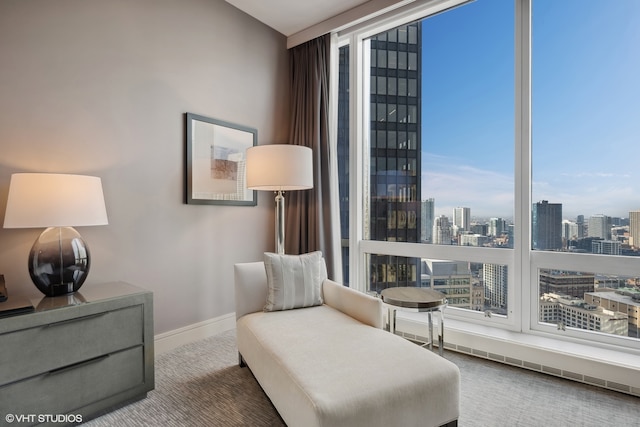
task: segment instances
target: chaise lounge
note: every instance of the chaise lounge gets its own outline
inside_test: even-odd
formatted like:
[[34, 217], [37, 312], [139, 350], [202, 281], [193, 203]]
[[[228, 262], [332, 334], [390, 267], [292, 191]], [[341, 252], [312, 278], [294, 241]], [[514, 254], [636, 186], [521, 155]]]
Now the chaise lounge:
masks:
[[[456, 426], [459, 413], [460, 378], [457, 366], [443, 358], [383, 329], [382, 302], [378, 299], [353, 290], [326, 279], [326, 269], [320, 253], [310, 254], [321, 261], [309, 262], [308, 254], [300, 256], [265, 254], [265, 262], [235, 264], [235, 281], [237, 342], [241, 366], [247, 365], [287, 425], [308, 427], [313, 426]], [[292, 279], [298, 295], [293, 299], [284, 298], [284, 307], [273, 303], [273, 296], [284, 289], [286, 293]], [[317, 293], [314, 305], [309, 305], [309, 296]]]

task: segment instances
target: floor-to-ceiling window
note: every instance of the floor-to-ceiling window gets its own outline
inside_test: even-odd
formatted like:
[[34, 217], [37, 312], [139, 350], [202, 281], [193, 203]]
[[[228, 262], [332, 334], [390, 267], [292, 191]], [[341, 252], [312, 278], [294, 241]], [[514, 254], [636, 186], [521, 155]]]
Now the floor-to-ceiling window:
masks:
[[[346, 37], [340, 51], [342, 128], [341, 153], [345, 153], [340, 175], [345, 193], [341, 193], [344, 227], [346, 282], [363, 291], [378, 292], [389, 286], [424, 286], [443, 291], [449, 300], [448, 317], [519, 331], [545, 333], [638, 348], [638, 312], [640, 301], [640, 190], [633, 162], [640, 131], [640, 82], [640, 3], [633, 0], [618, 0], [605, 5], [575, 0], [478, 0], [447, 10], [445, 5], [422, 17], [411, 15], [393, 24], [383, 19], [378, 27], [364, 27]], [[359, 190], [349, 198], [347, 188]]]
[[604, 4], [574, 0], [532, 0], [531, 94], [532, 248], [533, 291], [530, 295], [537, 318], [531, 320], [534, 329], [613, 342], [607, 335], [637, 341], [640, 303], [640, 234], [630, 225], [637, 222], [636, 213], [640, 208], [640, 179], [632, 161], [640, 155], [640, 28], [640, 2], [633, 0], [618, 0]]

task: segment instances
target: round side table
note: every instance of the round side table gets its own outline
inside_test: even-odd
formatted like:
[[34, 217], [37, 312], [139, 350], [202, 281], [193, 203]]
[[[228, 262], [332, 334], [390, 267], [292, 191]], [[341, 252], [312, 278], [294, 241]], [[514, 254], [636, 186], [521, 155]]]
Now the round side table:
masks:
[[443, 312], [447, 305], [446, 296], [442, 293], [432, 289], [412, 287], [396, 287], [384, 289], [381, 293], [381, 299], [388, 309], [389, 329], [390, 333], [395, 333], [396, 315], [397, 310], [416, 312], [426, 312], [428, 315], [429, 339], [429, 349], [433, 351], [433, 328], [432, 313], [438, 313], [439, 317], [439, 326], [438, 343], [440, 356], [443, 356], [444, 339]]

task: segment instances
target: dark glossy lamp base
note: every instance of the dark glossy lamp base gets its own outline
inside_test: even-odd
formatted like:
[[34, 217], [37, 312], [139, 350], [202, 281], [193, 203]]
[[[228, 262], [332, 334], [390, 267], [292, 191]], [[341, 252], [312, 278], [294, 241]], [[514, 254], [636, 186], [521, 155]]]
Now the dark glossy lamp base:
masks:
[[32, 280], [38, 289], [46, 296], [55, 296], [68, 294], [77, 291], [85, 281], [90, 267], [90, 254], [89, 249], [77, 231], [71, 227], [49, 227], [37, 239], [31, 249], [29, 257], [29, 272]]

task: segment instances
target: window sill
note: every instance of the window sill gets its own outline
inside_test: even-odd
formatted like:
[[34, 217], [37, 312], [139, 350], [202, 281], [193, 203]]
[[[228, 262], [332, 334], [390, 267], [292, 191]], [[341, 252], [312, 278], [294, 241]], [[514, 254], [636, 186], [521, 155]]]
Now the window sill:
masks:
[[[445, 348], [499, 362], [609, 389], [633, 395], [640, 396], [640, 354], [634, 350], [602, 348], [574, 342], [569, 342], [551, 337], [515, 332], [481, 325], [475, 325], [464, 321], [445, 319]], [[428, 334], [426, 316], [418, 313], [398, 312], [397, 319], [397, 330], [407, 337], [423, 341]], [[434, 335], [437, 330], [434, 326]]]

